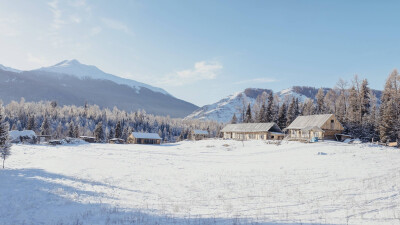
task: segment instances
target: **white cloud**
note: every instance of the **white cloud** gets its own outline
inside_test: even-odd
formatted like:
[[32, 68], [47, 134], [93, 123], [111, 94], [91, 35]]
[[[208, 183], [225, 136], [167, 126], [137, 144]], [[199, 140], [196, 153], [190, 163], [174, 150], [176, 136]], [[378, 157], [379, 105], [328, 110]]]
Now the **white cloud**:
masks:
[[131, 35], [134, 33], [128, 28], [128, 26], [123, 23], [119, 21], [107, 18], [102, 18], [101, 20], [106, 27], [112, 29], [121, 31]]
[[255, 79], [251, 79], [239, 81], [234, 83], [235, 84], [239, 84], [256, 83], [267, 83], [276, 82], [277, 80], [273, 78], [253, 78]]
[[180, 86], [202, 80], [211, 80], [216, 78], [218, 73], [223, 67], [221, 63], [217, 62], [211, 62], [201, 61], [195, 63], [193, 69], [184, 70], [175, 72], [167, 75], [161, 79], [160, 83], [169, 86]]
[[53, 18], [52, 25], [53, 28], [57, 29], [61, 28], [61, 26], [65, 24], [65, 21], [61, 19], [62, 15], [62, 13], [61, 9], [60, 9], [58, 4], [59, 4], [58, 0], [53, 0], [53, 1], [46, 3], [49, 5], [50, 9], [53, 14]]

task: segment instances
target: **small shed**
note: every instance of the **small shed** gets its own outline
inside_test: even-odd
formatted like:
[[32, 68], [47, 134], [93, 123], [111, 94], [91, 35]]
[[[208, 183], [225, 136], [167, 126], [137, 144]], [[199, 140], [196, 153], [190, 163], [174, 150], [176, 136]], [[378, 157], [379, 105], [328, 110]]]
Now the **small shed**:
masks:
[[146, 133], [136, 132], [132, 132], [132, 133], [128, 138], [127, 143], [134, 144], [161, 144], [161, 142], [162, 138], [160, 137], [158, 133]]
[[202, 140], [209, 137], [209, 135], [208, 131], [204, 130], [193, 130], [192, 133], [192, 138], [195, 140]]
[[11, 143], [28, 143], [35, 144], [37, 141], [37, 137], [34, 131], [32, 130], [25, 130], [21, 131], [15, 130], [11, 130], [13, 131], [9, 131], [9, 136]]
[[96, 140], [95, 137], [85, 136], [80, 136], [80, 139], [84, 140], [86, 142], [91, 143], [95, 143]]
[[125, 143], [124, 139], [118, 138], [113, 138], [109, 140], [109, 143], [112, 144], [124, 144]]

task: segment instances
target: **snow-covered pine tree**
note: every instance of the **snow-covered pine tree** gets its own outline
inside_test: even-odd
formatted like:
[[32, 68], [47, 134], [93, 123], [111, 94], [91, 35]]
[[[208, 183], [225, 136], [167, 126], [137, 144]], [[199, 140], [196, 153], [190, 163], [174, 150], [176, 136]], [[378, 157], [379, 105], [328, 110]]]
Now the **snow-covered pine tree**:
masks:
[[115, 138], [121, 138], [122, 134], [122, 128], [121, 123], [122, 122], [118, 121], [115, 128]]
[[268, 104], [266, 109], [264, 121], [267, 122], [273, 122], [274, 118], [274, 99], [273, 94], [274, 93], [270, 92], [267, 99], [268, 99]]
[[317, 93], [316, 96], [316, 106], [315, 110], [316, 114], [321, 114], [325, 113], [325, 105], [324, 100], [325, 96], [324, 91], [322, 88], [320, 88]]
[[315, 109], [314, 105], [313, 100], [309, 99], [307, 99], [305, 103], [303, 105], [302, 115], [314, 115], [315, 113]]
[[266, 107], [265, 102], [263, 102], [257, 115], [258, 117], [256, 119], [257, 122], [264, 123], [266, 122]]
[[[370, 96], [371, 94], [369, 86], [368, 88], [368, 83], [367, 79], [364, 79], [362, 82], [360, 90], [360, 100], [361, 108], [360, 106], [361, 114], [361, 121], [363, 121], [364, 117], [367, 117], [370, 111], [370, 105], [371, 107], [370, 100]], [[366, 119], [368, 118], [364, 118]]]
[[251, 109], [250, 102], [247, 107], [246, 113], [245, 115], [245, 119], [244, 123], [251, 123], [253, 122]]
[[296, 105], [295, 107], [296, 102], [294, 98], [292, 98], [292, 99], [287, 110], [287, 119], [285, 127], [289, 126], [294, 120], [296, 118], [296, 114], [295, 109], [296, 111]]
[[35, 130], [36, 128], [35, 123], [35, 119], [33, 115], [29, 115], [28, 121], [26, 129], [29, 130]]
[[0, 155], [3, 161], [3, 169], [4, 167], [4, 163], [5, 161], [11, 153], [10, 150], [9, 136], [8, 131], [9, 129], [8, 124], [5, 120], [4, 108], [3, 107], [1, 103], [0, 104]]
[[277, 122], [278, 126], [282, 129], [286, 128], [287, 124], [287, 118], [286, 120], [287, 116], [286, 114], [287, 108], [286, 110], [286, 105], [284, 102], [279, 109]]
[[80, 135], [79, 130], [79, 126], [77, 123], [74, 128], [74, 138], [79, 138]]
[[230, 123], [232, 124], [236, 124], [237, 122], [237, 118], [235, 112], [232, 118]]
[[398, 121], [396, 119], [398, 115], [396, 115], [396, 107], [399, 103], [395, 101], [396, 97], [396, 81], [398, 74], [395, 69], [388, 78], [385, 85], [381, 98], [380, 113], [380, 121], [379, 126], [380, 140], [383, 142], [395, 141], [397, 138]]
[[104, 136], [103, 124], [104, 123], [100, 122], [99, 123], [98, 122], [94, 131], [94, 135], [97, 143], [98, 141], [99, 143], [103, 142], [105, 137]]
[[361, 137], [361, 133], [360, 108], [359, 94], [357, 91], [355, 86], [354, 85], [350, 88], [349, 93], [348, 103], [347, 118], [347, 124], [348, 132], [354, 137]]
[[109, 129], [108, 136], [107, 140], [108, 139], [109, 140], [114, 138], [115, 137], [114, 130], [115, 129]]
[[68, 133], [68, 137], [69, 137], [73, 138], [74, 136], [74, 125], [72, 121], [69, 123]]
[[48, 120], [47, 116], [45, 116], [40, 129], [41, 130], [41, 134], [44, 135], [49, 135], [51, 134], [50, 129], [50, 124]]

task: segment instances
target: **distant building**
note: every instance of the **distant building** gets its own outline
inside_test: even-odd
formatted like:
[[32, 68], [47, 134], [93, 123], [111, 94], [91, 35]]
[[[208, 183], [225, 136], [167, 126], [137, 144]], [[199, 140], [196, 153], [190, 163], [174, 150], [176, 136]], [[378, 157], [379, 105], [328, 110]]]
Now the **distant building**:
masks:
[[29, 143], [33, 144], [37, 142], [37, 137], [35, 132], [31, 130], [25, 130], [21, 131], [15, 130], [10, 130], [9, 133], [10, 142], [13, 143]]
[[132, 144], [161, 144], [161, 142], [162, 138], [160, 137], [158, 133], [147, 133], [133, 132], [128, 138], [127, 143]]
[[91, 143], [95, 143], [96, 141], [95, 137], [85, 136], [80, 136], [80, 139], [84, 140], [86, 142]]
[[329, 139], [336, 140], [336, 135], [343, 133], [344, 128], [333, 114], [319, 114], [321, 115], [300, 116], [295, 119], [288, 127], [284, 129], [287, 133], [287, 140], [311, 141], [316, 138], [320, 140]]
[[208, 131], [204, 130], [193, 130], [192, 133], [192, 138], [195, 140], [202, 140], [209, 137], [209, 135]]
[[124, 144], [125, 143], [124, 139], [117, 138], [113, 138], [109, 140], [109, 143], [112, 144]]
[[284, 134], [277, 124], [273, 123], [242, 123], [240, 124], [229, 124], [224, 127], [221, 131], [224, 139], [247, 140], [281, 140], [284, 138]]

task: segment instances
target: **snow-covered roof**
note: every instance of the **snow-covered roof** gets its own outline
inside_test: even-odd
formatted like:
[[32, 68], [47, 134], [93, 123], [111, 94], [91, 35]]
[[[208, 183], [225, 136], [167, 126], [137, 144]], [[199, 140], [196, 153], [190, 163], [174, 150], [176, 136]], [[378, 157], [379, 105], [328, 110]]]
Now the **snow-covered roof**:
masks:
[[160, 139], [160, 140], [162, 139], [159, 135], [158, 133], [145, 133], [137, 132], [133, 132], [132, 134], [135, 138], [148, 139]]
[[321, 128], [326, 122], [333, 114], [322, 114], [318, 115], [300, 116], [299, 116], [285, 129], [303, 129], [307, 127], [317, 127]]
[[194, 130], [194, 132], [193, 130], [194, 134], [203, 135], [208, 135], [208, 131], [202, 130]]
[[30, 130], [25, 130], [21, 131], [15, 130], [11, 130], [13, 131], [9, 131], [9, 136], [11, 140], [13, 140], [17, 139], [22, 136], [23, 137], [27, 136], [31, 138], [36, 137], [36, 135], [34, 131]]
[[229, 124], [224, 127], [221, 131], [224, 132], [261, 132], [270, 131], [277, 132], [281, 132], [281, 129], [274, 123], [242, 123], [240, 124]]

